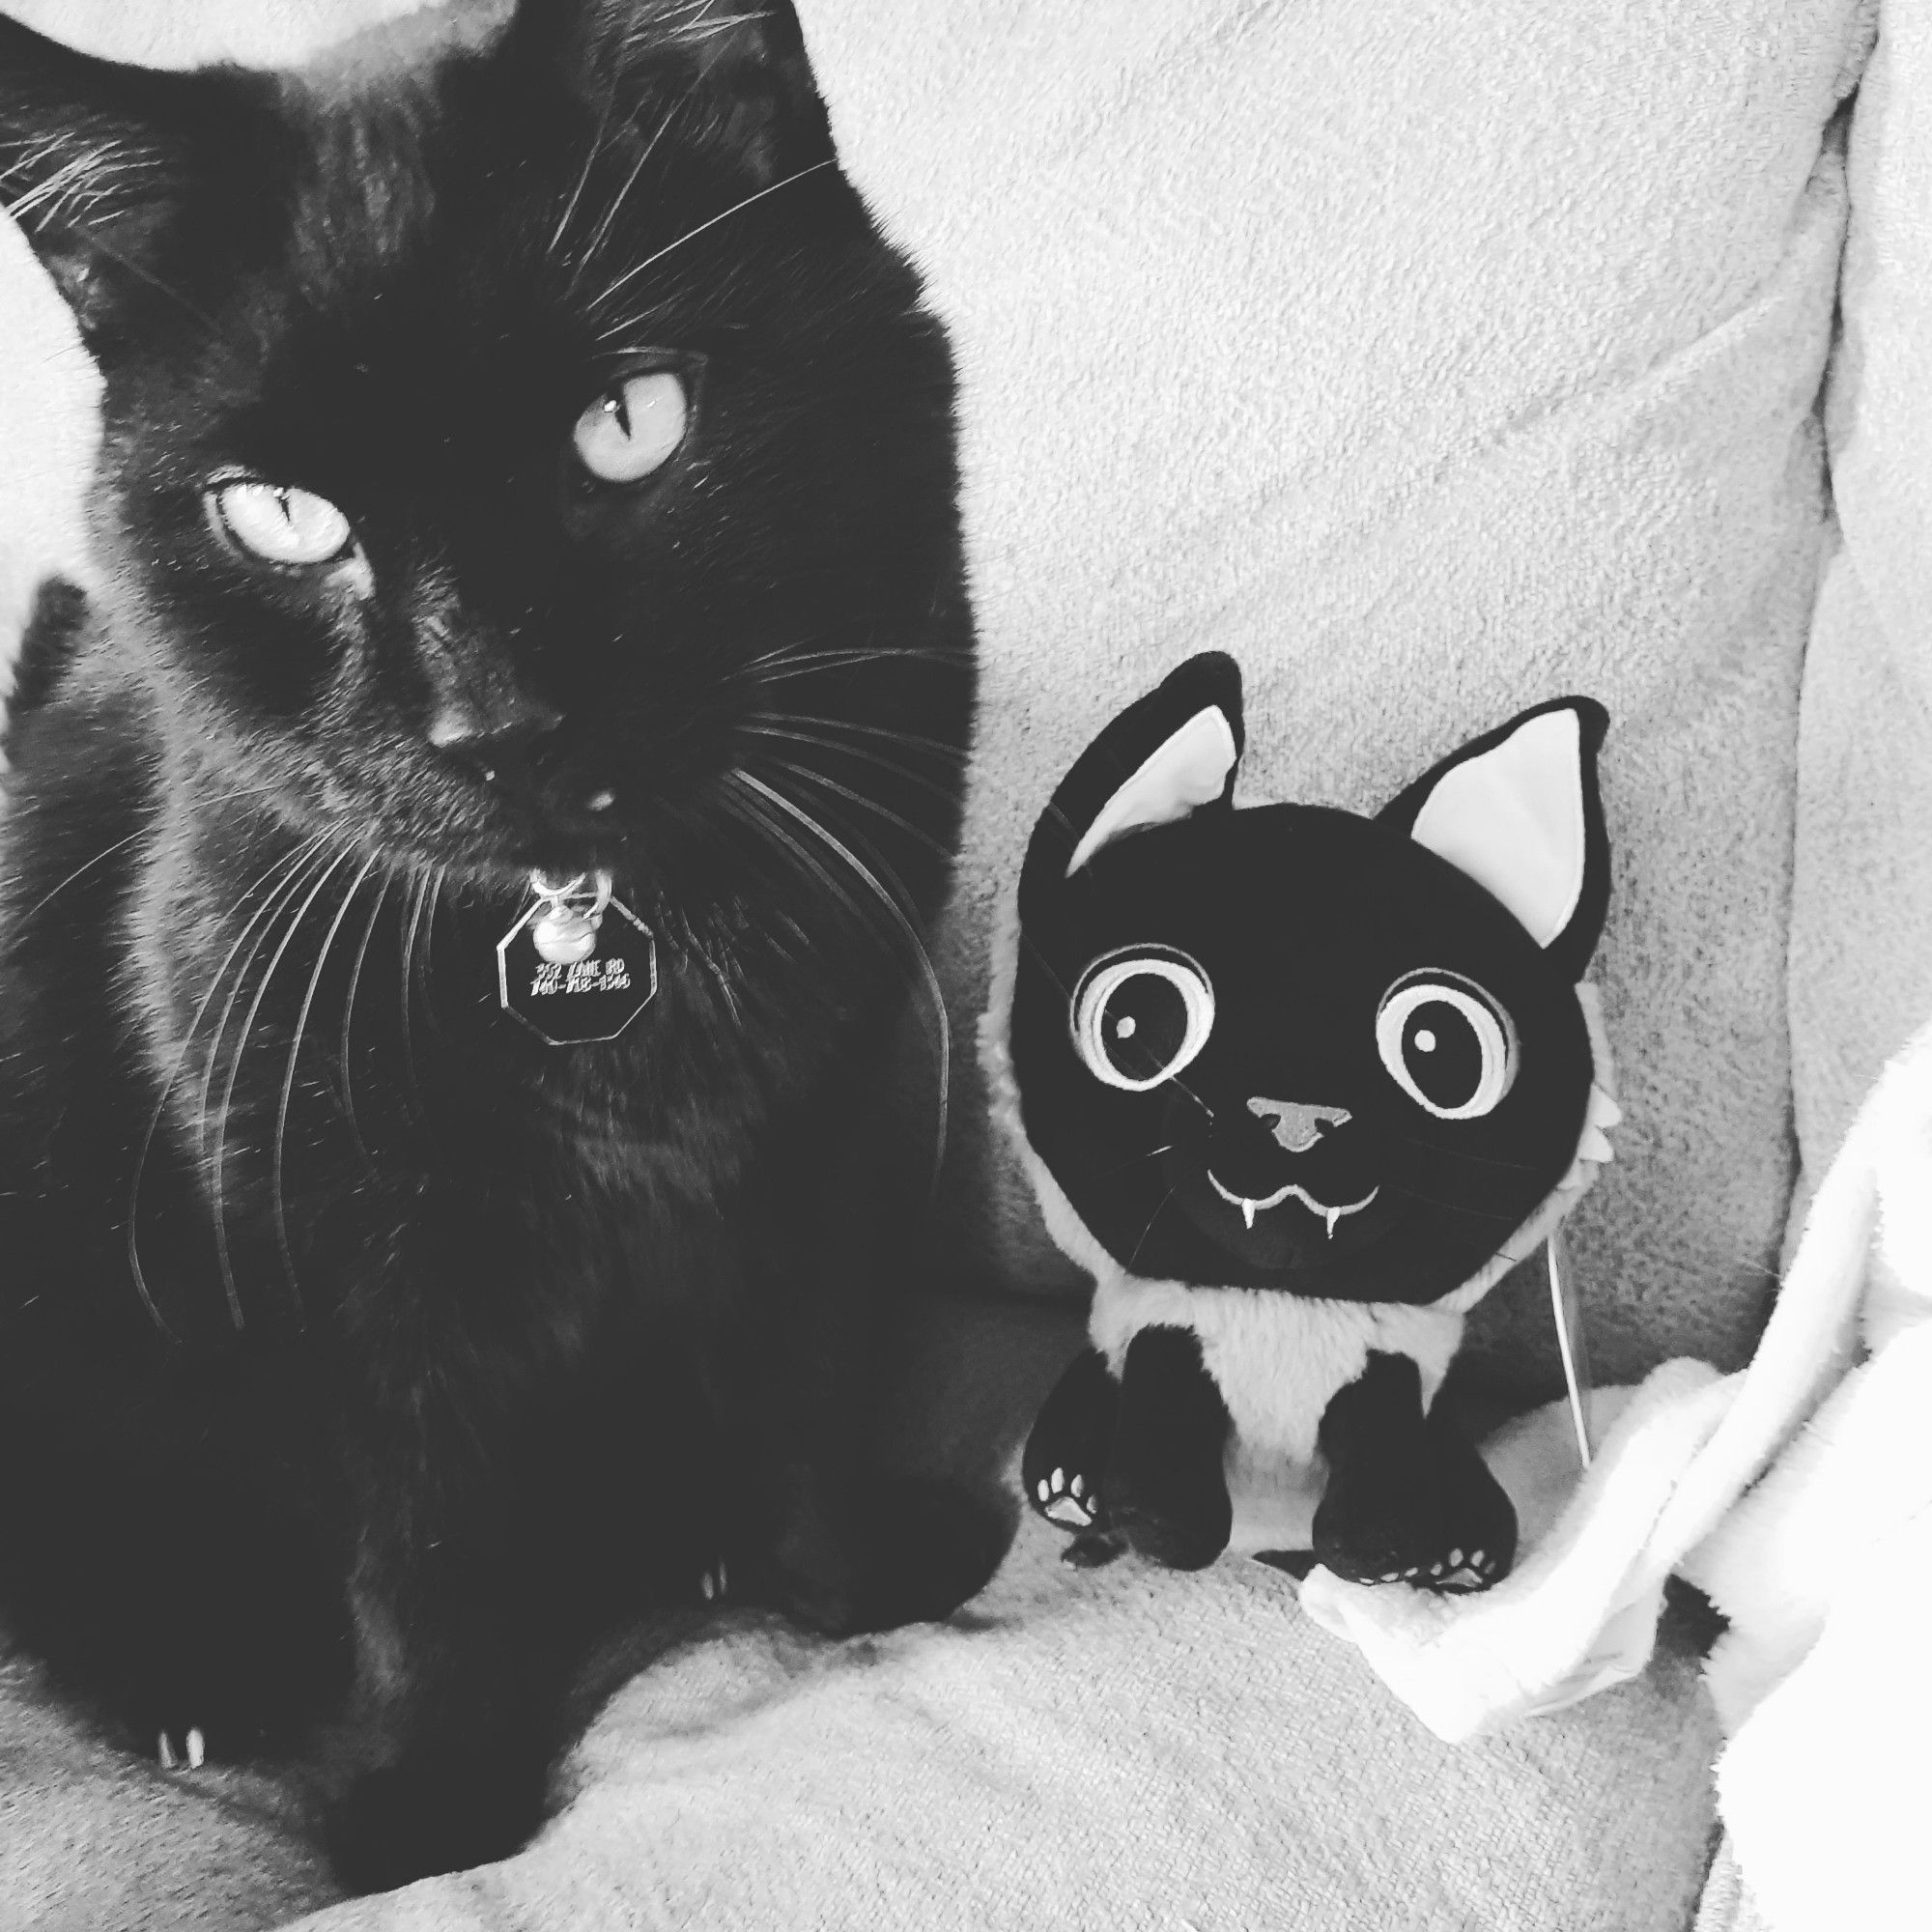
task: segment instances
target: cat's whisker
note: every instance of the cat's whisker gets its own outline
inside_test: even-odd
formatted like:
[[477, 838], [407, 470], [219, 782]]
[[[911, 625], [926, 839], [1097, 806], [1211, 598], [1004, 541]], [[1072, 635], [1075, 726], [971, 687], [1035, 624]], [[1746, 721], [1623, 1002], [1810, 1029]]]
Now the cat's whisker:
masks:
[[406, 1087], [413, 1116], [420, 1121], [425, 1113], [413, 1049], [412, 1027], [412, 962], [430, 884], [430, 869], [426, 864], [419, 871], [412, 866], [411, 908], [401, 949], [400, 1010]]
[[339, 1058], [346, 1118], [354, 1145], [365, 1170], [374, 1177], [376, 1170], [359, 1125], [353, 1094], [352, 1032], [355, 1009], [362, 972], [392, 878], [386, 871], [382, 878], [354, 961], [343, 1009]]
[[441, 909], [441, 892], [446, 884], [451, 867], [446, 863], [436, 867], [431, 873], [417, 976], [423, 1010], [433, 1036], [441, 1039], [443, 1031], [434, 997], [434, 941], [438, 912]]
[[304, 920], [332, 876], [351, 855], [345, 850], [327, 862], [290, 921], [264, 972], [243, 1019], [237, 1044], [230, 1058], [216, 1126], [210, 1183], [212, 1211], [218, 1259], [233, 1323], [238, 1330], [244, 1324], [227, 1235], [224, 1187], [226, 1140], [241, 1065], [251, 1033], [273, 977]]
[[881, 739], [956, 764], [964, 764], [971, 754], [968, 748], [897, 727], [877, 725], [851, 719], [829, 718], [811, 714], [765, 711], [753, 714], [760, 722], [809, 725], [837, 733]]
[[781, 769], [805, 781], [827, 788], [854, 805], [873, 812], [928, 849], [944, 862], [951, 864], [952, 855], [949, 847], [883, 804], [810, 768], [786, 759], [777, 758], [771, 761]]
[[802, 732], [747, 721], [740, 727], [752, 735], [832, 752], [864, 762], [928, 790], [951, 807], [957, 803], [956, 789], [927, 775], [919, 773], [863, 746], [848, 745], [811, 732]]
[[546, 257], [555, 254], [574, 217], [602, 149], [618, 90], [617, 76], [613, 71], [584, 160], [556, 225], [544, 250]]
[[572, 272], [571, 284], [573, 288], [585, 268], [594, 260], [608, 236], [623, 203], [642, 172], [659, 143], [690, 98], [689, 92], [672, 104], [640, 153], [631, 171], [616, 193]]
[[[970, 672], [974, 668], [965, 654], [906, 647], [849, 647], [799, 654], [781, 650], [759, 662], [775, 664], [775, 668], [760, 671], [758, 682], [773, 685], [787, 679], [822, 671], [850, 668], [868, 663], [911, 662]], [[751, 669], [752, 666], [740, 667], [738, 675]]]
[[[130, 1183], [128, 1215], [128, 1258], [137, 1292], [156, 1328], [171, 1341], [178, 1339], [160, 1314], [152, 1293], [138, 1253], [139, 1200], [148, 1158], [171, 1094], [191, 1054], [195, 1034], [220, 987], [225, 974], [257, 923], [270, 915], [289, 878], [298, 873], [319, 846], [320, 839], [313, 839], [268, 866], [250, 884], [236, 902], [238, 913], [257, 892], [269, 887], [269, 896], [244, 924], [216, 970], [185, 1032], [181, 1045], [150, 1117]], [[285, 875], [279, 883], [270, 886], [279, 872]]]
[[[111, 844], [84, 862], [33, 904], [18, 920], [18, 925], [24, 925], [64, 891], [95, 867], [147, 835], [148, 828], [143, 827]], [[270, 784], [239, 788], [205, 802], [210, 807], [224, 804], [243, 796], [256, 795], [275, 789]]]
[[[674, 251], [724, 221], [769, 196], [837, 163], [833, 157], [811, 163], [742, 198], [719, 213], [687, 230], [674, 241], [644, 258], [611, 282], [590, 304], [592, 311], [602, 308], [619, 290]], [[607, 340], [617, 331], [607, 329], [600, 335], [599, 340]]]
[[[733, 775], [790, 815], [838, 856], [867, 886], [888, 913], [913, 953], [931, 1004], [938, 1066], [937, 1126], [933, 1177], [935, 1187], [945, 1155], [951, 1081], [951, 1031], [943, 990], [923, 941], [896, 897], [890, 894], [872, 870], [809, 810], [741, 767]], [[881, 862], [881, 868], [897, 883], [892, 868]]]
[[285, 1274], [299, 1319], [304, 1315], [299, 1288], [295, 1271], [287, 1223], [284, 1185], [285, 1133], [297, 1076], [301, 1039], [333, 945], [357, 893], [378, 862], [373, 856], [364, 860], [327, 929], [298, 1013], [278, 1103], [271, 1157], [271, 1203], [278, 1243]]
[[759, 797], [779, 807], [840, 856], [885, 908], [913, 952], [930, 1002], [932, 1018], [923, 1025], [934, 1050], [937, 1071], [936, 1124], [931, 1184], [936, 1188], [947, 1147], [951, 1078], [951, 1031], [943, 994], [929, 955], [904, 912], [867, 867], [812, 814], [781, 792], [739, 767], [725, 775], [753, 790], [753, 821], [766, 838], [787, 852], [863, 924], [879, 931], [890, 952], [894, 929], [880, 927], [838, 879], [781, 824], [755, 809]]
[[205, 1166], [209, 1157], [209, 1133], [213, 1115], [213, 1092], [220, 1059], [221, 1045], [254, 959], [268, 940], [275, 920], [303, 889], [314, 866], [320, 865], [326, 842], [319, 835], [308, 840], [298, 855], [299, 860], [276, 887], [271, 902], [262, 909], [260, 927], [236, 972], [211, 1035], [200, 1083], [195, 1119], [197, 1159]]

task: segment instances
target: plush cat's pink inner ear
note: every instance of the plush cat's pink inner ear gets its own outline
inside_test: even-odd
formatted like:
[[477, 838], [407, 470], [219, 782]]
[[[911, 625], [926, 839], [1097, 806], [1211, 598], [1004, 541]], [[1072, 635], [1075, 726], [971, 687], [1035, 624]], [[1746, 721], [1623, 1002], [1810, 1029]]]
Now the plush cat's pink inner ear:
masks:
[[1199, 712], [1162, 743], [1107, 800], [1076, 845], [1066, 868], [1067, 877], [1080, 869], [1104, 846], [1128, 833], [1183, 818], [1223, 796], [1238, 755], [1233, 727], [1218, 705]]
[[1566, 929], [1577, 910], [1585, 877], [1586, 838], [1579, 721], [1577, 712], [1567, 707], [1537, 714], [1492, 750], [1452, 766], [1435, 786], [1414, 819], [1409, 836], [1480, 883], [1517, 918], [1539, 946], [1548, 946]]

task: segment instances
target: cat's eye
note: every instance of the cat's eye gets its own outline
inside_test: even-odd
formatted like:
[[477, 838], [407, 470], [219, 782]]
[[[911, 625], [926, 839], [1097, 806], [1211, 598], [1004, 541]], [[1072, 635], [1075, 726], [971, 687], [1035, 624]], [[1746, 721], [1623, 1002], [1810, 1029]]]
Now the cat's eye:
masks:
[[237, 478], [215, 484], [208, 493], [211, 509], [224, 533], [237, 547], [265, 561], [290, 568], [313, 567], [346, 557], [354, 548], [354, 531], [347, 517], [333, 502], [311, 492], [250, 478]]
[[1075, 990], [1070, 1014], [1074, 1047], [1091, 1073], [1105, 1084], [1128, 1092], [1145, 1092], [1176, 1076], [1200, 1054], [1213, 1028], [1215, 1006], [1212, 984], [1205, 971], [1188, 955], [1165, 949], [1138, 948], [1102, 956], [1088, 967]]
[[1482, 986], [1461, 976], [1429, 969], [1401, 979], [1382, 998], [1375, 1028], [1381, 1064], [1403, 1092], [1435, 1118], [1454, 1121], [1475, 1119], [1491, 1113], [1514, 1084], [1519, 1057], [1517, 1035], [1509, 1014]]
[[686, 436], [691, 409], [684, 380], [673, 370], [655, 370], [635, 375], [612, 386], [582, 412], [573, 429], [573, 444], [579, 460], [590, 476], [609, 484], [638, 483], [660, 469], [677, 450]]

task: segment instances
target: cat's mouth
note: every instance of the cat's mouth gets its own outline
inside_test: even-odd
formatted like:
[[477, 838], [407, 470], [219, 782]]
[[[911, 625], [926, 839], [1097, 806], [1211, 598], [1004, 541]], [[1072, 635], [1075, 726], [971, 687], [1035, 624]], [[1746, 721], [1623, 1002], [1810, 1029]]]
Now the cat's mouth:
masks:
[[1252, 1197], [1231, 1190], [1208, 1169], [1207, 1178], [1216, 1194], [1241, 1211], [1245, 1226], [1252, 1231], [1256, 1214], [1272, 1208], [1293, 1197], [1324, 1222], [1328, 1238], [1333, 1239], [1338, 1222], [1369, 1207], [1379, 1196], [1379, 1183], [1359, 1200], [1345, 1204], [1325, 1204], [1297, 1183], [1290, 1182], [1265, 1196]]

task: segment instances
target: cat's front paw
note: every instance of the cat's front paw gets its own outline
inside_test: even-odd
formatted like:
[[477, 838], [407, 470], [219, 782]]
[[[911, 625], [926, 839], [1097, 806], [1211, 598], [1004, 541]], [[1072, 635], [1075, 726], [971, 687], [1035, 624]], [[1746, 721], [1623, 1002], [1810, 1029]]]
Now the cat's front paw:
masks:
[[466, 1869], [505, 1858], [521, 1847], [542, 1822], [546, 1766], [540, 1754], [490, 1741], [474, 1741], [467, 1746], [415, 1751], [395, 1764], [361, 1774], [325, 1818], [325, 1841], [335, 1873], [346, 1887], [356, 1892], [386, 1891], [425, 1877]]
[[174, 1733], [167, 1729], [160, 1730], [157, 1740], [156, 1756], [160, 1769], [168, 1771], [182, 1769], [192, 1772], [203, 1768], [207, 1755], [206, 1734], [200, 1726], [190, 1725], [181, 1732], [181, 1748], [177, 1750]]

